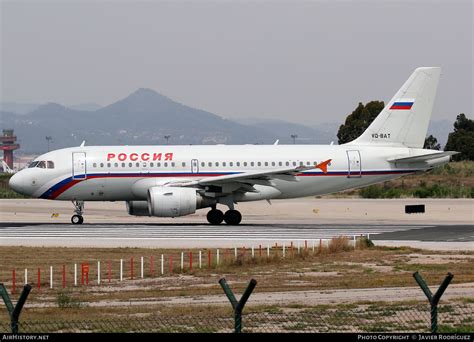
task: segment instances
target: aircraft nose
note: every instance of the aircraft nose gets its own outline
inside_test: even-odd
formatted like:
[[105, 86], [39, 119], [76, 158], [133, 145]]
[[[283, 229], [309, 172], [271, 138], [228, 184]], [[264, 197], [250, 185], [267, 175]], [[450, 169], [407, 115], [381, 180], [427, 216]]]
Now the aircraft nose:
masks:
[[10, 178], [9, 183], [9, 187], [16, 192], [22, 194], [24, 194], [25, 188], [25, 180], [20, 173], [17, 173], [15, 174]]

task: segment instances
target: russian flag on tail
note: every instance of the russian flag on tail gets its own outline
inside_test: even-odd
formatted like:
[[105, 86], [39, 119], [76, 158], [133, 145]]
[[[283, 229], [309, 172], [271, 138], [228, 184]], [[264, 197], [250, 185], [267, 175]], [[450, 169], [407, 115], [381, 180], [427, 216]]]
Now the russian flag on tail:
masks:
[[413, 105], [415, 100], [413, 99], [398, 99], [391, 104], [390, 110], [409, 110], [411, 109]]

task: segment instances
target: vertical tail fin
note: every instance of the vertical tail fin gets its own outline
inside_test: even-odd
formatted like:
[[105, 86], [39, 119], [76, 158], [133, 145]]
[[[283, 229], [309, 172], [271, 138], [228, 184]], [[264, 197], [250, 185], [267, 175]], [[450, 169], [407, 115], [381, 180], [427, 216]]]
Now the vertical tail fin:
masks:
[[422, 67], [416, 69], [396, 94], [361, 136], [349, 144], [365, 144], [402, 145], [413, 148], [422, 148], [427, 132], [437, 88], [441, 70], [439, 67]]

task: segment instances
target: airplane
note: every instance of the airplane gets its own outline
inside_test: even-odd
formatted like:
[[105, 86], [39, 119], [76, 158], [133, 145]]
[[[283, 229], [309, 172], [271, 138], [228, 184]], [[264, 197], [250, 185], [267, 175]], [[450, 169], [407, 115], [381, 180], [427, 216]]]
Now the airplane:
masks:
[[[239, 225], [243, 216], [234, 206], [239, 202], [286, 199], [327, 194], [375, 184], [410, 174], [427, 171], [449, 162], [451, 156], [457, 153], [453, 151], [442, 152], [423, 148], [441, 71], [440, 67], [422, 67], [416, 69], [361, 136], [348, 143], [340, 145], [273, 145], [117, 146], [80, 146], [52, 151], [37, 157], [29, 166], [11, 177], [9, 184], [14, 191], [35, 198], [73, 201], [74, 214], [71, 218], [72, 224], [83, 224], [84, 201], [125, 201], [128, 214], [138, 216], [176, 217], [194, 214], [198, 209], [209, 208], [207, 219], [210, 224], [218, 225], [224, 222], [229, 225]], [[218, 204], [228, 209], [224, 212], [217, 208]]]

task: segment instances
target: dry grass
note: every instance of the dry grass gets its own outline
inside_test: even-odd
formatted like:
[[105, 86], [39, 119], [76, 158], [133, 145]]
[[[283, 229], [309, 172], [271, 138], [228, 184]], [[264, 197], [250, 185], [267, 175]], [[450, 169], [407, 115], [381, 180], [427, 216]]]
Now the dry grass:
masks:
[[[188, 258], [185, 259], [185, 273], [178, 274], [181, 250], [160, 250], [129, 248], [96, 249], [92, 248], [66, 248], [0, 247], [0, 281], [5, 281], [11, 291], [11, 270], [14, 266], [17, 271], [17, 288], [22, 285], [23, 269], [27, 267], [30, 271], [29, 279], [34, 285], [23, 316], [29, 319], [51, 318], [60, 319], [82, 319], [100, 317], [135, 315], [152, 315], [157, 313], [178, 314], [202, 312], [204, 314], [210, 310], [230, 310], [225, 307], [214, 308], [207, 305], [193, 305], [191, 309], [180, 305], [170, 307], [159, 305], [159, 301], [168, 297], [189, 296], [193, 298], [210, 295], [222, 295], [222, 290], [218, 284], [220, 278], [225, 277], [236, 294], [242, 293], [252, 277], [258, 281], [256, 292], [266, 292], [363, 288], [402, 286], [416, 286], [412, 276], [413, 271], [420, 271], [429, 283], [439, 283], [448, 271], [456, 274], [453, 283], [474, 282], [474, 258], [451, 258], [449, 252], [430, 252], [406, 248], [384, 248], [376, 247], [353, 250], [346, 238], [333, 239], [328, 249], [301, 248], [299, 255], [296, 248], [288, 249], [283, 260], [281, 248], [272, 248], [268, 259], [264, 249], [260, 258], [260, 252], [257, 248], [253, 259], [249, 249], [234, 258], [234, 250], [220, 250], [221, 265], [215, 267], [215, 250], [213, 250], [213, 268], [207, 269], [207, 251], [203, 250], [203, 269], [197, 269], [197, 250], [193, 250], [193, 271], [189, 271]], [[72, 287], [73, 272], [72, 265], [87, 261], [91, 264], [90, 286]], [[168, 265], [163, 276], [158, 273], [160, 254], [172, 255], [175, 262], [175, 272], [170, 275]], [[120, 257], [128, 261], [124, 265], [125, 281], [118, 281], [118, 268]], [[61, 271], [63, 263], [67, 265], [66, 277], [68, 290], [61, 290]], [[56, 286], [54, 290], [49, 290], [49, 265], [53, 266], [56, 272], [54, 279]], [[96, 260], [102, 260], [102, 285], [97, 285]], [[36, 267], [41, 267], [43, 274], [42, 288], [38, 291], [36, 281]], [[145, 261], [145, 279], [136, 279], [140, 274], [139, 260], [142, 255]], [[419, 256], [426, 254], [445, 256], [425, 263]], [[107, 274], [107, 260], [112, 262], [112, 282], [108, 285]], [[130, 257], [135, 261], [134, 280], [130, 280]], [[155, 274], [151, 276], [150, 263], [151, 255], [155, 261]], [[6, 319], [6, 313], [3, 309], [0, 313], [0, 319]], [[122, 302], [121, 306], [107, 306], [113, 302]], [[281, 307], [289, 304], [282, 302]], [[474, 255], [466, 251], [465, 255]], [[332, 276], [325, 276], [329, 271]], [[94, 303], [104, 305], [97, 307]]]

